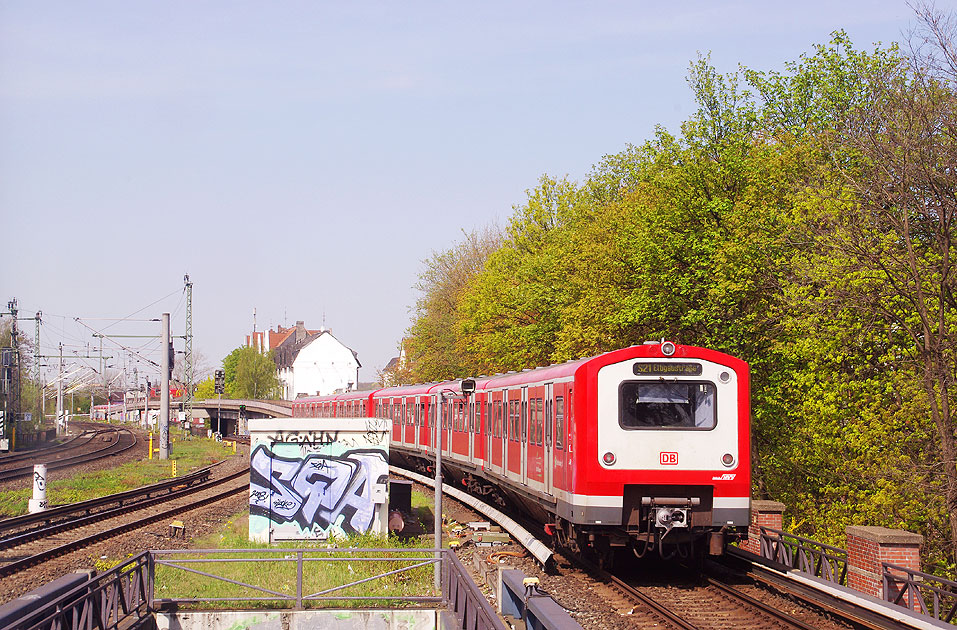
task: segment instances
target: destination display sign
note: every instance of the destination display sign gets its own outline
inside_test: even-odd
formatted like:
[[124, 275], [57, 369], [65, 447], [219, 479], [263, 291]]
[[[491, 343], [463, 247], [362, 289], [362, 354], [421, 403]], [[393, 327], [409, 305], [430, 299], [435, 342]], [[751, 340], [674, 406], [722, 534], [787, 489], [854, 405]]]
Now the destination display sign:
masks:
[[702, 365], [697, 363], [675, 362], [660, 362], [640, 363], [642, 362], [633, 364], [633, 371], [635, 375], [674, 376], [698, 376], [702, 374]]

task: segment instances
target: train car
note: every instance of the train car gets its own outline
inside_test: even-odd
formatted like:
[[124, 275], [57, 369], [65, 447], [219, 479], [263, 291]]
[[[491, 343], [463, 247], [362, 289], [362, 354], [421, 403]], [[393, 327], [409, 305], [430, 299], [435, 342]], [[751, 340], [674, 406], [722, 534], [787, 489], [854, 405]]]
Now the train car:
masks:
[[[400, 464], [429, 472], [433, 460], [436, 425], [443, 451], [443, 476], [501, 505], [512, 504], [543, 524], [559, 545], [593, 550], [600, 559], [607, 559], [615, 547], [629, 547], [639, 556], [652, 551], [662, 555], [720, 553], [725, 542], [746, 536], [750, 515], [750, 436], [749, 369], [745, 362], [717, 351], [665, 342], [635, 346], [568, 363], [468, 380], [400, 387], [343, 395], [366, 401], [366, 413], [393, 420], [390, 454]], [[296, 405], [327, 404], [334, 402], [304, 399]]]

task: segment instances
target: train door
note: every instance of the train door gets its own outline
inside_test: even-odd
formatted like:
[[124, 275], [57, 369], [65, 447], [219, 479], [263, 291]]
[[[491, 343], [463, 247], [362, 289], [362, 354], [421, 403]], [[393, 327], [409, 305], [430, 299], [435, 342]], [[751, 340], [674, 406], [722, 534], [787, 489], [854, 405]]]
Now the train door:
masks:
[[430, 437], [432, 424], [432, 416], [434, 412], [433, 402], [431, 397], [423, 397], [423, 414], [422, 423], [420, 427], [420, 432], [419, 445], [426, 447], [424, 451], [428, 452], [428, 446], [431, 442]]
[[575, 490], [574, 460], [575, 426], [575, 418], [573, 400], [573, 389], [570, 385], [567, 390], [567, 396], [565, 402], [566, 441], [565, 445], [566, 453], [565, 480], [565, 489], [571, 493]]
[[501, 474], [504, 468], [503, 463], [504, 448], [502, 436], [503, 423], [502, 418], [502, 394], [499, 392], [489, 392], [488, 397], [490, 409], [487, 424], [488, 442], [489, 446], [488, 453], [489, 466], [492, 471]]
[[553, 486], [552, 479], [554, 454], [553, 449], [553, 407], [554, 387], [552, 383], [547, 383], [545, 387], [544, 395], [545, 399], [544, 406], [544, 448], [543, 459], [544, 489], [547, 494], [551, 495], [553, 492]]
[[415, 446], [418, 447], [421, 439], [422, 439], [422, 425], [425, 424], [425, 403], [422, 402], [423, 399], [416, 396], [415, 399], [415, 433], [412, 437]]
[[391, 419], [393, 430], [392, 440], [399, 443], [401, 436], [401, 426], [399, 423], [398, 406], [396, 403], [395, 399], [390, 398], [385, 401], [387, 416]]
[[441, 420], [440, 416], [441, 412], [440, 398], [434, 395], [430, 397], [429, 412], [429, 422], [430, 426], [428, 436], [429, 449], [426, 451], [434, 455], [435, 444], [438, 439], [440, 434]]
[[452, 449], [453, 428], [454, 420], [454, 413], [455, 409], [454, 405], [454, 401], [450, 399], [444, 405], [444, 413], [445, 423], [443, 431], [442, 449], [444, 455], [451, 455]]
[[526, 464], [526, 479], [528, 485], [537, 488], [544, 488], [544, 386], [528, 387], [527, 394], [527, 407]]
[[470, 462], [474, 460], [476, 451], [474, 442], [476, 418], [474, 397], [468, 398], [467, 409], [468, 417], [466, 425], [468, 446], [467, 457]]
[[522, 395], [522, 390], [509, 390], [507, 395], [508, 401], [507, 409], [508, 421], [507, 437], [505, 442], [506, 446], [506, 476], [513, 479], [520, 480], [522, 476], [522, 453], [520, 411]]
[[528, 458], [529, 454], [528, 441], [528, 424], [529, 393], [527, 387], [523, 387], [521, 391], [521, 405], [520, 409], [521, 417], [521, 481], [523, 485], [527, 485], [528, 479]]

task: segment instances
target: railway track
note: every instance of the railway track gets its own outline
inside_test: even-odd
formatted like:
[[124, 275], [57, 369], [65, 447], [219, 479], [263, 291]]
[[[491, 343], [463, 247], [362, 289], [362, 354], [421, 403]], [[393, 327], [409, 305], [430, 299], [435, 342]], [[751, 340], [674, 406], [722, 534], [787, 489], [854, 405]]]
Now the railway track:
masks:
[[182, 490], [209, 480], [213, 470], [219, 464], [214, 464], [184, 475], [139, 488], [84, 501], [54, 507], [41, 511], [8, 518], [0, 519], [0, 551], [14, 545], [13, 541], [36, 532], [41, 533], [54, 527], [71, 528], [78, 522], [97, 513], [112, 509], [135, 509], [135, 505], [147, 500], [175, 496]]
[[4, 578], [97, 543], [176, 516], [194, 509], [219, 501], [248, 490], [248, 467], [216, 479], [172, 489], [166, 494], [123, 505], [123, 499], [113, 502], [121, 504], [83, 516], [84, 507], [78, 507], [73, 517], [58, 518], [57, 522], [32, 527], [23, 532], [8, 522], [17, 519], [8, 519], [2, 523], [5, 531], [17, 530], [0, 540], [0, 578]]
[[568, 559], [614, 589], [624, 598], [631, 598], [635, 604], [630, 614], [654, 619], [653, 623], [683, 630], [711, 630], [738, 629], [755, 630], [789, 628], [800, 630], [822, 630], [826, 628], [854, 628], [854, 625], [825, 619], [812, 625], [801, 618], [808, 615], [809, 611], [790, 606], [790, 610], [785, 610], [751, 596], [737, 588], [714, 578], [704, 576], [693, 582], [682, 581], [661, 585], [642, 584], [642, 580], [616, 575], [579, 556]]
[[0, 453], [0, 468], [6, 468], [16, 464], [32, 461], [72, 449], [78, 448], [92, 437], [93, 432], [86, 430], [84, 432], [73, 436], [68, 439], [61, 442], [53, 442], [45, 443], [41, 446], [30, 450], [13, 451], [6, 453]]
[[0, 483], [33, 475], [35, 463], [46, 463], [48, 471], [65, 468], [120, 454], [135, 447], [137, 440], [133, 432], [125, 428], [110, 427], [104, 428], [100, 427], [86, 430], [75, 438], [59, 446], [9, 455], [0, 461]]
[[[593, 582], [607, 587], [603, 596], [604, 605], [629, 619], [635, 627], [669, 627], [684, 630], [718, 630], [733, 629], [756, 630], [783, 628], [801, 630], [838, 630], [879, 627], [860, 623], [860, 619], [846, 610], [819, 605], [813, 598], [798, 598], [774, 588], [766, 589], [754, 585], [751, 577], [740, 571], [728, 569], [707, 574], [697, 569], [666, 563], [663, 571], [652, 572], [658, 577], [656, 581], [649, 580], [648, 564], [643, 564], [638, 574], [632, 577], [616, 575], [577, 555], [562, 554], [566, 561], [565, 566], [578, 568], [569, 572], [568, 577], [580, 589], [583, 582]], [[541, 525], [525, 522], [528, 531], [541, 531]]]

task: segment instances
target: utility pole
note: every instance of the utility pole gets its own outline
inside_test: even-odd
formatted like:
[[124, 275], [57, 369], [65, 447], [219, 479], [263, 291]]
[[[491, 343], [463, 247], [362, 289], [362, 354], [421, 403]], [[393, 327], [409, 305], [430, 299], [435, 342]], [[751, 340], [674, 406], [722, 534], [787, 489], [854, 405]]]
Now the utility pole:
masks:
[[161, 352], [161, 387], [160, 428], [160, 460], [169, 459], [170, 452], [169, 435], [169, 411], [170, 397], [169, 393], [170, 377], [170, 355], [169, 350], [171, 346], [170, 331], [170, 313], [162, 313]]
[[62, 341], [59, 345], [59, 365], [58, 374], [57, 393], [56, 412], [57, 416], [56, 421], [56, 432], [58, 436], [64, 434], [63, 419], [62, 421], [63, 413], [63, 346]]
[[38, 310], [35, 317], [35, 336], [34, 359], [34, 379], [37, 389], [36, 414], [36, 418], [33, 423], [36, 428], [42, 424], [44, 411], [43, 405], [44, 399], [40, 373], [40, 328], [42, 312]]
[[441, 560], [442, 535], [443, 533], [442, 526], [442, 444], [445, 408], [445, 393], [440, 391], [437, 400], [439, 407], [434, 426], [435, 467], [434, 490], [434, 540], [435, 556], [434, 587], [436, 591], [440, 591], [441, 587]]
[[193, 338], [192, 329], [192, 306], [191, 302], [192, 292], [192, 284], [188, 274], [185, 275], [186, 301], [186, 316], [185, 353], [184, 367], [185, 371], [184, 411], [187, 422], [192, 423], [193, 391], [193, 371], [194, 367], [193, 365], [192, 342]]

